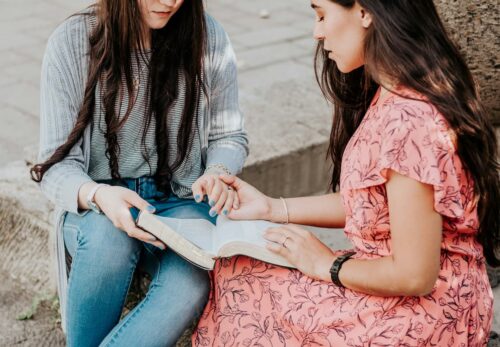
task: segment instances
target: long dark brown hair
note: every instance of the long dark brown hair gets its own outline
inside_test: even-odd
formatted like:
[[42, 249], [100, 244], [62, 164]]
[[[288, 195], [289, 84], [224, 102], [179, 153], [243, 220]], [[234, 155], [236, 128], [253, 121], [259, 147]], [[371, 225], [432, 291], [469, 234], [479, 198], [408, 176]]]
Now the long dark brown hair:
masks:
[[[197, 0], [186, 0], [163, 29], [151, 31], [151, 59], [148, 64], [150, 73], [148, 82], [149, 106], [145, 111], [142, 145], [144, 159], [149, 163], [149, 157], [144, 148], [146, 132], [152, 121], [156, 121], [156, 140], [158, 159], [155, 181], [161, 191], [168, 192], [173, 172], [182, 164], [191, 146], [191, 139], [199, 105], [200, 98], [207, 95], [202, 78], [207, 38], [203, 1]], [[34, 181], [41, 182], [45, 173], [55, 164], [64, 159], [75, 144], [82, 138], [85, 128], [92, 122], [96, 101], [96, 93], [98, 82], [102, 85], [101, 99], [105, 115], [106, 128], [105, 137], [107, 146], [106, 151], [112, 177], [120, 180], [118, 160], [119, 150], [118, 133], [130, 114], [133, 106], [133, 98], [129, 97], [128, 107], [124, 117], [120, 120], [116, 111], [117, 100], [121, 100], [125, 92], [122, 87], [124, 81], [129, 95], [133, 95], [133, 81], [132, 62], [134, 58], [139, 65], [141, 59], [146, 59], [144, 37], [142, 33], [148, 30], [143, 22], [138, 1], [101, 0], [86, 11], [76, 15], [95, 16], [96, 22], [89, 38], [89, 62], [88, 77], [83, 100], [75, 125], [65, 142], [44, 162], [33, 166], [30, 172]], [[168, 147], [168, 111], [179, 95], [179, 82], [185, 85], [185, 101], [176, 149]], [[174, 163], [169, 163], [169, 152], [177, 151]]]
[[[484, 249], [484, 255], [490, 265], [499, 266], [500, 262], [496, 253], [500, 245], [500, 193], [498, 151], [496, 135], [480, 98], [473, 78], [462, 56], [448, 36], [432, 0], [358, 0], [359, 5], [372, 15], [373, 21], [367, 32], [364, 45], [365, 65], [351, 73], [342, 73], [323, 49], [323, 42], [319, 42], [316, 53], [315, 67], [317, 80], [324, 94], [334, 105], [333, 124], [330, 139], [329, 154], [333, 161], [332, 187], [335, 192], [339, 187], [342, 156], [348, 142], [360, 124], [380, 83], [379, 73], [383, 71], [383, 76], [423, 95], [446, 119], [457, 138], [457, 152], [464, 166], [474, 180], [478, 214], [480, 224], [478, 238]], [[352, 8], [357, 1], [351, 0], [329, 0], [347, 8]]]

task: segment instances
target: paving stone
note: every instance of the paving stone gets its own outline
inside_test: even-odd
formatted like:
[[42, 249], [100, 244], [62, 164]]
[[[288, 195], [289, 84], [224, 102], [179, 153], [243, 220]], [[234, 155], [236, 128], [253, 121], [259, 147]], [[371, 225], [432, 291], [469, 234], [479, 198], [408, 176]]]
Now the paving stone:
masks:
[[[3, 140], [11, 144], [17, 148], [15, 151], [11, 150], [12, 154], [17, 154], [18, 158], [24, 156], [23, 148], [29, 145], [38, 144], [39, 140], [38, 130], [39, 128], [37, 118], [26, 114], [16, 109], [7, 106], [5, 107], [0, 107], [0, 116], [2, 120], [2, 140]], [[31, 134], [28, 137], [27, 134]], [[0, 151], [4, 151], [1, 148]]]
[[240, 43], [246, 47], [251, 48], [267, 45], [300, 39], [307, 36], [302, 30], [288, 27], [283, 25], [283, 26], [276, 27], [271, 29], [255, 29], [249, 32], [234, 35], [232, 39]]
[[261, 68], [271, 64], [274, 64], [297, 58], [299, 58], [309, 55], [304, 50], [287, 42], [286, 42], [273, 45], [255, 48], [246, 50], [237, 54], [240, 70], [247, 70]]
[[[39, 89], [31, 84], [23, 82], [16, 82], [10, 85], [0, 88], [0, 104], [5, 104], [26, 114], [38, 117], [39, 115]], [[34, 118], [32, 122], [36, 122], [36, 118]], [[4, 136], [3, 131], [1, 136]]]

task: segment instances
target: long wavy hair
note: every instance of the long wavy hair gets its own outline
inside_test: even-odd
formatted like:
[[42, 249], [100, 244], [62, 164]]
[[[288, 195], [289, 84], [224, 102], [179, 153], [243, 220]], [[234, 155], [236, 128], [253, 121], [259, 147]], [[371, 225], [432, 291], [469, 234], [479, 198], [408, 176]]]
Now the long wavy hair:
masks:
[[[107, 148], [105, 152], [108, 159], [111, 174], [114, 179], [120, 179], [118, 158], [120, 150], [117, 134], [130, 115], [134, 104], [133, 97], [129, 97], [126, 113], [120, 121], [116, 108], [117, 102], [124, 96], [123, 80], [129, 96], [133, 95], [133, 80], [132, 63], [134, 58], [139, 65], [141, 58], [149, 64], [149, 75], [148, 88], [149, 106], [145, 109], [144, 124], [142, 139], [142, 156], [150, 164], [145, 148], [145, 136], [152, 121], [156, 122], [156, 140], [158, 159], [155, 181], [161, 191], [168, 192], [173, 173], [184, 161], [192, 143], [191, 139], [199, 105], [200, 98], [207, 95], [203, 79], [204, 57], [207, 43], [207, 36], [203, 2], [199, 0], [186, 0], [163, 29], [151, 30], [151, 60], [147, 62], [145, 45], [143, 33], [149, 30], [143, 21], [138, 1], [101, 0], [77, 16], [95, 16], [96, 23], [90, 34], [89, 43], [88, 77], [85, 89], [83, 101], [78, 113], [75, 125], [65, 142], [44, 162], [33, 166], [30, 171], [33, 181], [41, 182], [45, 173], [55, 164], [64, 159], [72, 148], [82, 137], [85, 129], [92, 122], [96, 101], [96, 97], [100, 97], [104, 109], [106, 126], [105, 136]], [[185, 83], [185, 101], [177, 143], [177, 149], [169, 148], [168, 113], [173, 103], [179, 97], [179, 83]], [[173, 163], [169, 163], [169, 154], [176, 151], [177, 155]], [[102, 92], [96, 96], [97, 84], [101, 86]]]
[[[365, 66], [349, 73], [342, 73], [323, 49], [323, 41], [318, 43], [315, 62], [316, 77], [324, 94], [334, 105], [333, 124], [330, 137], [329, 155], [333, 161], [332, 187], [335, 192], [339, 187], [342, 156], [348, 142], [360, 124], [380, 84], [379, 72], [385, 77], [421, 94], [444, 116], [457, 137], [457, 152], [464, 166], [474, 180], [479, 222], [478, 240], [482, 244], [487, 262], [494, 267], [500, 265], [496, 252], [500, 244], [500, 193], [498, 152], [497, 141], [493, 127], [482, 103], [473, 78], [460, 52], [448, 36], [432, 0], [357, 0], [359, 4], [374, 18], [364, 41]], [[351, 0], [329, 0], [347, 8], [352, 8], [357, 1]]]

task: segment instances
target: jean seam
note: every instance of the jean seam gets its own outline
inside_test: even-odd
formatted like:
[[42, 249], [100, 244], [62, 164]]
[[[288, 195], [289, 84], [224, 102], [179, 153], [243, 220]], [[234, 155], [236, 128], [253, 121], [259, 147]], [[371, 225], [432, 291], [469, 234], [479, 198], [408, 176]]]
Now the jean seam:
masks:
[[[72, 259], [71, 269], [68, 275], [67, 291], [66, 293], [68, 306], [67, 304], [68, 309], [70, 306], [69, 304], [70, 290], [72, 287], [73, 277], [75, 276], [75, 272], [74, 270], [77, 266], [79, 262], [80, 257], [78, 257], [78, 256], [80, 249], [78, 241], [78, 237], [79, 229], [80, 228], [76, 227], [75, 228], [77, 232], [77, 239], [75, 253], [74, 257]], [[71, 342], [70, 335], [70, 330], [67, 330], [67, 340]], [[68, 311], [66, 317], [70, 316]]]
[[[125, 303], [126, 297], [131, 285], [133, 275], [137, 266], [139, 254], [142, 248], [139, 248], [134, 254], [133, 263], [129, 272], [126, 283], [129, 283], [125, 286], [125, 290], [121, 297], [121, 302], [122, 310]], [[79, 259], [82, 258], [78, 256], [81, 251], [81, 229], [77, 226], [72, 225], [68, 225], [69, 228], [74, 228], [77, 232], [77, 243], [76, 241], [77, 246], [75, 251], [75, 255], [72, 260], [72, 267], [71, 265], [72, 270], [79, 264]], [[68, 284], [67, 295], [69, 300], [69, 291], [71, 287], [72, 279], [74, 276], [74, 272], [75, 271], [70, 271], [68, 280]], [[70, 275], [73, 273], [73, 276]]]
[[150, 285], [145, 298], [141, 302], [136, 308], [134, 308], [132, 313], [129, 317], [125, 317], [119, 328], [116, 332], [111, 338], [109, 342], [106, 346], [110, 346], [116, 343], [118, 337], [125, 328], [129, 325], [133, 318], [137, 316], [142, 310], [146, 304], [150, 299], [155, 290], [156, 290], [160, 272], [161, 270], [161, 262], [156, 255], [152, 252], [145, 246], [146, 251], [150, 252], [158, 261], [158, 268], [156, 272], [156, 276], [154, 276], [154, 280]]

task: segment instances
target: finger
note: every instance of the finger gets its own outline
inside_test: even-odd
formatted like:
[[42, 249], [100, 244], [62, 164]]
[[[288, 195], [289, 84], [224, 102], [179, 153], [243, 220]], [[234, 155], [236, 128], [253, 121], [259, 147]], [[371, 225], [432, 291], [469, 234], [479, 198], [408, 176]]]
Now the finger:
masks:
[[165, 251], [166, 247], [166, 246], [162, 241], [158, 239], [153, 235], [149, 233], [148, 233], [141, 229], [136, 227], [128, 231], [127, 232], [128, 235], [143, 242], [151, 244]]
[[230, 213], [233, 207], [234, 202], [234, 198], [237, 194], [234, 191], [234, 190], [228, 188], [227, 194], [227, 198], [223, 207], [222, 214], [226, 216]]
[[200, 202], [202, 201], [205, 193], [204, 190], [204, 185], [206, 182], [205, 178], [199, 178], [192, 186], [192, 191], [194, 200], [199, 203]]
[[145, 241], [145, 242], [150, 244], [156, 247], [161, 249], [162, 250], [166, 250], [167, 248], [167, 247], [163, 242], [159, 241], [153, 242]]
[[281, 244], [287, 237], [291, 239], [290, 235], [288, 235], [287, 230], [281, 227], [279, 228], [270, 228], [265, 231], [263, 236], [266, 240], [274, 242]]
[[239, 209], [240, 205], [239, 195], [236, 191], [232, 191], [234, 192], [234, 196], [233, 209]]
[[310, 236], [311, 232], [308, 230], [302, 227], [298, 226], [294, 224], [288, 224], [286, 227], [289, 231], [294, 233], [295, 234], [303, 237], [307, 237]]
[[144, 211], [151, 213], [154, 213], [156, 210], [156, 208], [150, 204], [136, 193], [134, 191], [130, 191], [126, 196], [126, 200], [128, 204], [139, 209], [139, 210]]
[[212, 210], [213, 210], [218, 214], [220, 215], [229, 195], [229, 191], [224, 183], [220, 182], [219, 182], [221, 186], [221, 193], [216, 203], [213, 207]]
[[209, 200], [209, 197], [213, 190], [214, 189], [215, 179], [214, 177], [210, 175], [206, 175], [204, 179], [205, 182], [204, 187], [204, 191], [207, 197], [207, 200]]
[[246, 218], [243, 214], [242, 216], [241, 210], [232, 209], [228, 214], [227, 217], [232, 220], [245, 220]]
[[272, 243], [268, 243], [266, 246], [266, 248], [272, 252], [280, 255], [284, 257], [288, 260], [290, 261], [291, 254], [293, 254], [288, 249], [278, 244]]
[[290, 224], [289, 224], [276, 228], [271, 228], [267, 230], [272, 230], [276, 229], [277, 232], [281, 232], [287, 236], [292, 237], [297, 240], [297, 241], [302, 240], [306, 237], [302, 236], [304, 235], [303, 230], [299, 230], [299, 232], [296, 230], [300, 229], [299, 227], [293, 228], [292, 228]]
[[224, 174], [220, 175], [219, 174], [219, 178], [225, 183], [232, 186], [235, 190], [240, 190], [243, 184], [245, 182], [239, 178], [238, 177]]
[[[213, 207], [218, 203], [220, 197], [223, 192], [223, 183], [218, 179], [214, 179], [212, 191], [209, 194], [209, 204], [212, 208]], [[225, 183], [224, 186], [225, 188]]]

